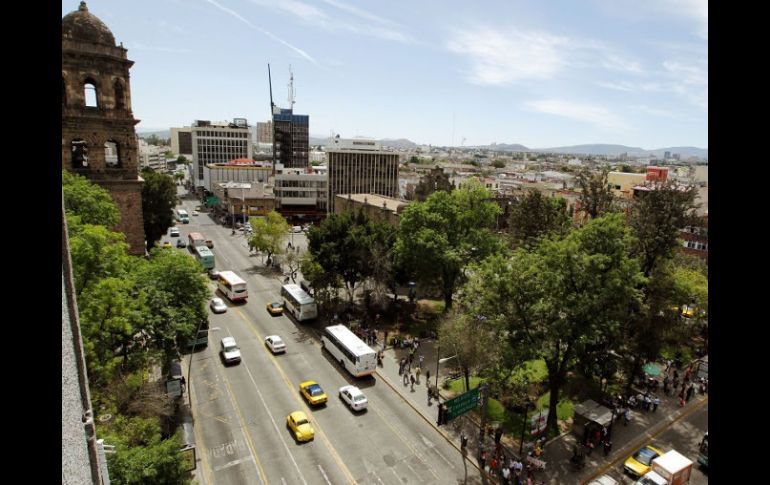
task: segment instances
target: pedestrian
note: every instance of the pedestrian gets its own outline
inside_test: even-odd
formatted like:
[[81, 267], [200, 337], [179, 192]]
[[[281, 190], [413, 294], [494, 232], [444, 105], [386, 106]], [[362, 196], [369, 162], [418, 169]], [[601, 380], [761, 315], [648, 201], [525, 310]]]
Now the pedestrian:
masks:
[[510, 469], [506, 467], [503, 467], [502, 472], [503, 485], [507, 485], [510, 483], [510, 479], [511, 473]]
[[486, 450], [482, 450], [480, 454], [479, 461], [479, 465], [481, 470], [485, 469], [486, 460], [487, 458], [487, 454]]
[[496, 473], [498, 464], [497, 457], [493, 455], [492, 459], [490, 463], [490, 474], [495, 475]]
[[428, 368], [426, 371], [426, 386], [430, 386], [430, 371]]
[[415, 379], [414, 375], [410, 374], [411, 390], [413, 391], [414, 389]]
[[632, 417], [630, 408], [627, 408], [624, 414], [624, 426], [627, 426], [629, 423]]
[[409, 372], [407, 369], [403, 374], [403, 383], [405, 386], [408, 385], [409, 381]]
[[383, 349], [384, 351], [387, 345], [388, 337], [388, 333], [390, 333], [386, 330], [385, 329], [384, 336], [383, 345]]
[[604, 456], [606, 456], [610, 453], [612, 444], [610, 440], [609, 439], [605, 439], [603, 445], [604, 452]]
[[419, 367], [423, 367], [422, 366], [424, 360], [424, 357], [421, 353], [419, 356]]
[[522, 472], [523, 468], [523, 464], [520, 460], [517, 460], [514, 462], [514, 466], [517, 476], [520, 476]]
[[690, 384], [690, 385], [687, 390], [686, 395], [686, 402], [689, 402], [690, 398], [691, 399], [695, 389], [693, 384]]
[[421, 371], [420, 367], [417, 367], [416, 372], [416, 380], [417, 384], [419, 384], [420, 374], [421, 376]]
[[652, 411], [656, 413], [657, 409], [661, 402], [659, 398], [656, 396], [655, 396], [652, 403], [653, 407]]
[[594, 434], [594, 441], [597, 445], [598, 444], [601, 442], [601, 434], [600, 430], [596, 430]]
[[602, 439], [605, 440], [608, 438], [608, 430], [606, 426], [602, 426], [601, 435]]

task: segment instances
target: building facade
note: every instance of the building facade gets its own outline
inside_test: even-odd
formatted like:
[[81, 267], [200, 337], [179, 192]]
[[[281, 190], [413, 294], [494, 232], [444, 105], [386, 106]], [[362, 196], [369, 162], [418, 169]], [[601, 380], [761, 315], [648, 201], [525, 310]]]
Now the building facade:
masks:
[[273, 140], [273, 125], [271, 120], [266, 122], [257, 122], [256, 127], [256, 143], [272, 144]]
[[165, 156], [166, 148], [148, 144], [145, 140], [138, 138], [137, 142], [139, 151], [140, 167], [142, 169], [146, 167], [153, 169], [154, 171], [164, 173], [168, 171], [167, 160]]
[[401, 212], [410, 202], [390, 197], [385, 197], [374, 194], [337, 194], [335, 204], [335, 213], [339, 214], [348, 211], [357, 211], [361, 210], [371, 219], [383, 221], [395, 227], [399, 225], [399, 216]]
[[372, 194], [395, 198], [399, 196], [399, 186], [398, 173], [400, 157], [398, 153], [382, 151], [378, 141], [358, 139], [347, 140], [338, 138], [334, 138], [327, 149], [328, 185], [328, 213], [335, 212], [334, 205], [337, 194]]
[[188, 157], [192, 157], [193, 150], [192, 149], [192, 129], [189, 127], [184, 127], [182, 128], [171, 128], [170, 133], [171, 147], [172, 153], [179, 155], [184, 155]]
[[274, 151], [276, 163], [282, 164], [284, 168], [306, 168], [309, 164], [309, 116], [293, 114], [293, 110], [275, 107], [273, 114], [273, 128]]
[[127, 51], [122, 45], [117, 46], [113, 35], [104, 23], [89, 12], [85, 2], [81, 2], [78, 10], [70, 13], [62, 19], [62, 168], [83, 176], [107, 190], [120, 211], [121, 219], [115, 230], [125, 234], [131, 255], [145, 254], [146, 249], [143, 222], [141, 193], [143, 181], [139, 175], [139, 159], [137, 151], [137, 138], [134, 127], [138, 122], [133, 116], [131, 108], [129, 69], [134, 63], [127, 58]]
[[224, 163], [217, 163], [209, 164], [204, 167], [204, 187], [206, 191], [213, 192], [213, 185], [226, 182], [251, 183], [258, 183], [267, 184], [272, 173], [272, 168], [269, 163], [257, 162], [247, 159], [239, 159]]
[[301, 224], [306, 221], [317, 221], [323, 219], [327, 213], [328, 174], [324, 173], [305, 173], [300, 169], [286, 169], [275, 175], [274, 184], [274, 190], [276, 198], [276, 208], [287, 220]]
[[204, 167], [209, 164], [223, 164], [235, 159], [243, 158], [252, 159], [253, 151], [250, 132], [245, 118], [235, 118], [232, 123], [224, 122], [215, 122], [196, 120], [191, 128], [192, 136], [192, 184], [201, 196], [204, 189]]

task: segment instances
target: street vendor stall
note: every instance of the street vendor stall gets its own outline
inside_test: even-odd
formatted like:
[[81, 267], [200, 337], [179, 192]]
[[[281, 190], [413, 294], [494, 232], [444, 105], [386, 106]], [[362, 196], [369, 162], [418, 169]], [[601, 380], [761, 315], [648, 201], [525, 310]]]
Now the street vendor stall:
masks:
[[600, 436], [603, 427], [610, 428], [612, 421], [613, 415], [610, 409], [591, 400], [588, 400], [575, 406], [573, 419], [572, 432], [581, 440], [580, 443], [586, 445], [591, 441], [596, 447], [600, 444], [593, 438], [598, 430]]

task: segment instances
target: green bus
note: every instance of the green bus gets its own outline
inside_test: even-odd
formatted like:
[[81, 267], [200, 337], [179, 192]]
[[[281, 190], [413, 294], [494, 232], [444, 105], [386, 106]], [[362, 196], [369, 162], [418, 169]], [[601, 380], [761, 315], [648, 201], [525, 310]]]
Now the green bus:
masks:
[[214, 268], [215, 264], [214, 254], [208, 247], [204, 246], [200, 246], [193, 248], [193, 250], [196, 258], [201, 264], [205, 270], [209, 270]]

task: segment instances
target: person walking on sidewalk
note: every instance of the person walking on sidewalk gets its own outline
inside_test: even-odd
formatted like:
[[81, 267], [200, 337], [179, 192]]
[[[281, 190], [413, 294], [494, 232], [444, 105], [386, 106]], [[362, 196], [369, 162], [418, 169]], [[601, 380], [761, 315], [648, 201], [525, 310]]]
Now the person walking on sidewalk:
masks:
[[405, 386], [408, 385], [409, 381], [409, 375], [410, 375], [408, 370], [406, 370], [403, 374], [403, 383]]
[[419, 356], [419, 367], [421, 368], [423, 364], [424, 358], [424, 357], [421, 353]]
[[690, 385], [687, 390], [686, 395], [686, 402], [690, 402], [689, 401], [692, 397], [695, 389], [694, 384], [690, 384]]
[[430, 370], [428, 369], [426, 369], [426, 386], [430, 387]]
[[479, 464], [481, 471], [485, 470], [485, 466], [487, 457], [487, 451], [482, 449], [480, 455], [479, 460]]
[[410, 374], [411, 390], [412, 391], [414, 391], [415, 378], [414, 375]]
[[652, 404], [653, 406], [652, 411], [656, 413], [657, 409], [661, 402], [659, 398], [656, 395], [653, 399], [653, 403]]
[[418, 366], [415, 372], [416, 376], [416, 383], [418, 384], [420, 383], [419, 379], [420, 379], [421, 372], [421, 368], [419, 367]]
[[623, 417], [624, 419], [624, 426], [627, 426], [629, 423], [632, 417], [631, 411], [630, 408], [627, 408], [625, 412]]

